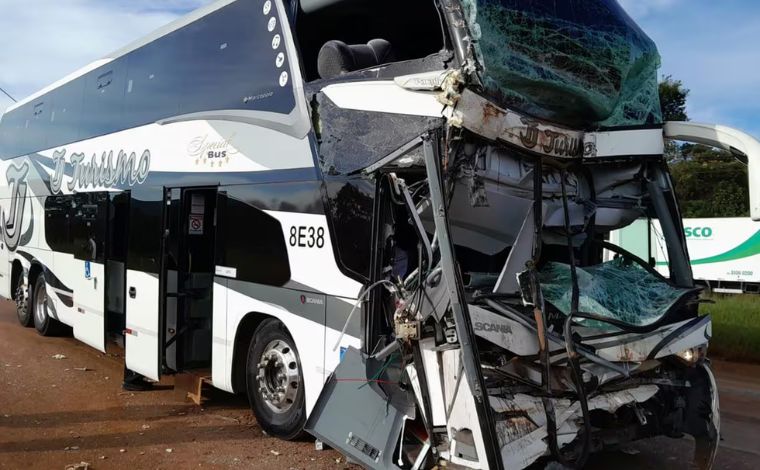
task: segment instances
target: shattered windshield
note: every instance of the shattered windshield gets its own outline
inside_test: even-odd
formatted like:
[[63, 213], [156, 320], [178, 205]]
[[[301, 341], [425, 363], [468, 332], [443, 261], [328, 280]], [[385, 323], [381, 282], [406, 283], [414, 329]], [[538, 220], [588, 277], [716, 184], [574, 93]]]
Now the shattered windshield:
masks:
[[[579, 294], [579, 311], [590, 312], [637, 326], [649, 325], [659, 320], [684, 296], [691, 293], [693, 289], [676, 287], [634, 263], [628, 262], [622, 258], [617, 258], [598, 265], [577, 268]], [[571, 309], [572, 285], [570, 265], [551, 261], [539, 271], [542, 292], [546, 300], [567, 316]], [[594, 323], [592, 326], [607, 326]]]
[[575, 127], [641, 125], [661, 122], [657, 82], [657, 71], [660, 61], [656, 46], [614, 0], [576, 0], [554, 1], [516, 0], [461, 0], [475, 44], [475, 52], [484, 69], [481, 77], [487, 94], [502, 105], [526, 112], [536, 117]]

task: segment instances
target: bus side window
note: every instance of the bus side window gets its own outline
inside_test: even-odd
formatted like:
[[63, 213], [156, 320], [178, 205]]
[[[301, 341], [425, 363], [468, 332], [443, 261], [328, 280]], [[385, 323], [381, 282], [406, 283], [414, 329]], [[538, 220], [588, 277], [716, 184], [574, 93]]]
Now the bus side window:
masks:
[[282, 226], [278, 220], [255, 206], [256, 187], [230, 187], [218, 194], [217, 213], [217, 242], [216, 265], [236, 268], [236, 278], [240, 280], [276, 286], [281, 286], [290, 280], [290, 267], [286, 242]]

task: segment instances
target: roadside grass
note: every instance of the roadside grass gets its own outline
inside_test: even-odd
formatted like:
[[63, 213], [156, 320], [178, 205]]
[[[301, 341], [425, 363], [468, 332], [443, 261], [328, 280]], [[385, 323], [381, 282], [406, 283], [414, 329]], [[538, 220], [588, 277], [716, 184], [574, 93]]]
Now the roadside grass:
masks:
[[748, 362], [760, 362], [760, 295], [722, 295], [714, 294], [706, 298], [714, 301], [714, 304], [704, 303], [700, 305], [700, 313], [712, 315], [712, 324], [713, 336], [710, 342], [709, 355], [728, 360]]

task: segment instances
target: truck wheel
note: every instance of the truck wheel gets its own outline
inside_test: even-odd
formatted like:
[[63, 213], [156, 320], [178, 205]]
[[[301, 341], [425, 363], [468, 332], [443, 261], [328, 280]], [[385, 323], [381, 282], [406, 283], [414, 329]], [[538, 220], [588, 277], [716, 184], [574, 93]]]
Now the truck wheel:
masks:
[[49, 315], [48, 298], [46, 291], [46, 285], [44, 275], [40, 274], [37, 278], [32, 293], [33, 298], [32, 309], [34, 325], [38, 332], [43, 336], [57, 336], [63, 334], [64, 330], [64, 325]]
[[22, 273], [18, 277], [17, 285], [15, 291], [15, 299], [17, 315], [18, 319], [22, 326], [27, 327], [31, 327], [34, 323], [32, 314], [29, 307], [29, 294], [28, 289], [24, 282], [24, 277]]
[[299, 357], [293, 340], [282, 323], [274, 319], [262, 322], [255, 332], [248, 351], [246, 376], [248, 399], [259, 424], [268, 434], [287, 440], [295, 439], [302, 434], [306, 416], [303, 379]]

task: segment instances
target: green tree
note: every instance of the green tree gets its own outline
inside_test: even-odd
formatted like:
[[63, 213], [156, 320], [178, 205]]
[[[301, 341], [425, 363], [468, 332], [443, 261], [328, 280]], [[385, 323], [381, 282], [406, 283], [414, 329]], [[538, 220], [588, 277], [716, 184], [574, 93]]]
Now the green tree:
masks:
[[688, 121], [689, 119], [686, 110], [686, 103], [690, 90], [684, 87], [682, 81], [673, 79], [671, 75], [663, 77], [659, 85], [659, 95], [663, 118], [664, 121]]
[[[681, 206], [683, 217], [729, 217], [748, 216], [749, 208], [746, 166], [739, 162], [726, 150], [685, 143], [667, 142], [665, 151]], [[659, 85], [659, 93], [664, 121], [689, 121], [686, 109], [689, 90], [685, 88], [681, 80], [677, 80], [665, 75]]]

